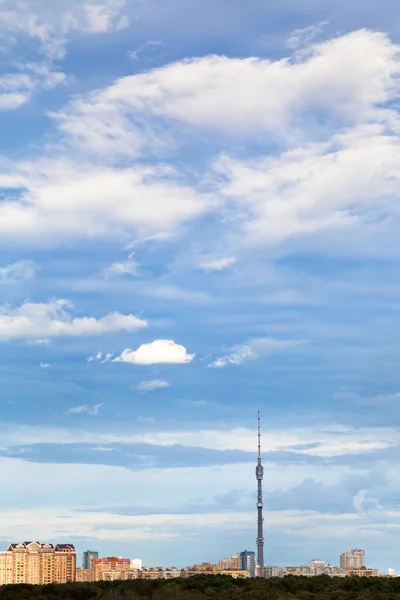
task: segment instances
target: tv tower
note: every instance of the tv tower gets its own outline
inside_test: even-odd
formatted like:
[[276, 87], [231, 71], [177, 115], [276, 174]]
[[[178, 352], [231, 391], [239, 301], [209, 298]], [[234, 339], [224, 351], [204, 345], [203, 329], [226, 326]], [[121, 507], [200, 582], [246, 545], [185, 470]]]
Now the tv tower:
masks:
[[260, 412], [258, 412], [258, 458], [256, 470], [256, 476], [258, 488], [257, 501], [257, 511], [258, 515], [257, 522], [258, 527], [257, 536], [257, 564], [259, 568], [264, 568], [264, 549], [263, 526], [263, 498], [262, 491], [263, 469], [261, 458], [261, 435], [260, 416]]

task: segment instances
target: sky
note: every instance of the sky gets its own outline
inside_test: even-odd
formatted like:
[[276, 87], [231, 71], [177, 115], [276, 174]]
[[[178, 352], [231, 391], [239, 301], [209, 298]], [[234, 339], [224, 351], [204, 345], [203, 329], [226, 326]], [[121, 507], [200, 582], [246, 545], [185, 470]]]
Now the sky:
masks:
[[365, 548], [367, 567], [400, 569], [398, 534], [400, 526], [400, 335], [400, 201], [400, 6], [396, 1], [292, 0], [169, 0], [0, 0], [0, 493], [1, 548], [26, 539], [75, 544], [77, 551], [142, 558], [145, 566], [188, 566], [256, 547], [256, 490], [257, 410], [261, 411], [264, 472], [265, 564], [300, 565], [316, 557], [336, 566], [341, 553], [354, 547]]

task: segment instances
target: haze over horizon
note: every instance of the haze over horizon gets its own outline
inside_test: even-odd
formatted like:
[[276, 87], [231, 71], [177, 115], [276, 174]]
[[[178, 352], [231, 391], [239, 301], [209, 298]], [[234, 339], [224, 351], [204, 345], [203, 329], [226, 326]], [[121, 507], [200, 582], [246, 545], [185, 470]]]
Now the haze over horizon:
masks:
[[2, 1], [0, 9], [0, 195], [0, 387], [1, 548], [24, 539], [74, 543], [79, 553], [90, 548], [102, 554], [142, 558], [145, 565], [185, 566], [256, 548], [256, 501], [257, 411], [261, 410], [264, 475], [265, 565], [303, 564], [316, 557], [337, 565], [340, 553], [354, 547], [366, 548], [367, 567], [400, 569], [396, 541], [400, 523], [400, 371], [399, 367], [400, 5], [391, 1], [294, 0], [228, 0], [78, 0]]

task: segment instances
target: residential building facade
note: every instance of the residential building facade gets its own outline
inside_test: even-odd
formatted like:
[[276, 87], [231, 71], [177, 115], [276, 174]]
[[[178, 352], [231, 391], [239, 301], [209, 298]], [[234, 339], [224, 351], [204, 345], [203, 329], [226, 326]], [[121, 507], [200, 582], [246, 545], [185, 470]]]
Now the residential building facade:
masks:
[[365, 567], [365, 549], [359, 549], [355, 548], [347, 552], [342, 553], [340, 557], [340, 566], [342, 569], [349, 570], [349, 569], [354, 570], [361, 569]]
[[52, 583], [65, 583], [75, 581], [76, 571], [76, 553], [73, 544], [44, 544], [37, 542], [22, 542], [18, 544], [11, 544], [6, 552], [0, 552], [0, 585], [25, 584], [42, 585]]
[[76, 582], [90, 582], [91, 580], [91, 569], [80, 568], [76, 568]]
[[128, 579], [129, 578], [127, 574], [130, 573], [130, 558], [112, 557], [107, 557], [105, 558], [97, 558], [91, 560], [91, 581]]

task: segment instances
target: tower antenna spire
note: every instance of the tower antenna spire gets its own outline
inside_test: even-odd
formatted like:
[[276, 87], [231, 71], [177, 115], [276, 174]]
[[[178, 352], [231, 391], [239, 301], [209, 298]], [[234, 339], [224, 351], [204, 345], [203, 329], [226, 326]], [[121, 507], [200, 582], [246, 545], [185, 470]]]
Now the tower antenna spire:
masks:
[[261, 454], [261, 423], [260, 412], [258, 412], [258, 455], [256, 471], [257, 487], [257, 564], [259, 568], [264, 568], [264, 548], [263, 525], [263, 497], [262, 490], [263, 470]]

